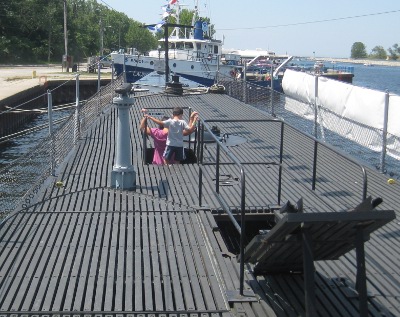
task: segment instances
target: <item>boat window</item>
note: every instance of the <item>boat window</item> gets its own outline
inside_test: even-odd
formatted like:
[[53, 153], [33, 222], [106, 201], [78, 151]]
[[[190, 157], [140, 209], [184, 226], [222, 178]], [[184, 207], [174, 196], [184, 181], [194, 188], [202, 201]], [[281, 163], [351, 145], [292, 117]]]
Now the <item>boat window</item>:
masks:
[[184, 49], [184, 43], [180, 42], [177, 42], [176, 45], [176, 49]]
[[187, 49], [193, 49], [193, 43], [186, 43], [185, 46]]
[[201, 49], [201, 43], [196, 43], [196, 48], [199, 52]]
[[218, 54], [219, 52], [218, 51], [218, 47], [216, 44], [214, 47], [214, 54]]

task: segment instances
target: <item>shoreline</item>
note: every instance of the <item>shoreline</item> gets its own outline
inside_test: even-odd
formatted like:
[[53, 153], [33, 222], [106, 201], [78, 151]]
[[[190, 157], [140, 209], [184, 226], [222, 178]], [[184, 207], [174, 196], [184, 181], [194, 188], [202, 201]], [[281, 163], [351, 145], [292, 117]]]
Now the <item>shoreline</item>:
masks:
[[380, 60], [362, 59], [342, 58], [334, 58], [322, 57], [318, 58], [316, 57], [315, 59], [311, 58], [308, 59], [313, 60], [318, 60], [328, 62], [352, 63], [355, 64], [366, 64], [370, 66], [378, 65], [381, 66], [400, 67], [400, 61], [386, 60]]

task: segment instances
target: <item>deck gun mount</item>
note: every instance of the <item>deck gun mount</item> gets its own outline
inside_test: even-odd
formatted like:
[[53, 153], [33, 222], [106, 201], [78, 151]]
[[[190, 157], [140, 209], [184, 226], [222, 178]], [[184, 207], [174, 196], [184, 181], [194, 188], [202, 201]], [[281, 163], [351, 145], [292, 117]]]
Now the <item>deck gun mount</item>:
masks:
[[114, 91], [120, 96], [118, 96], [113, 98], [113, 104], [118, 108], [118, 124], [115, 154], [116, 152], [115, 162], [111, 174], [111, 188], [115, 188], [125, 190], [136, 190], [136, 173], [132, 164], [130, 136], [130, 129], [129, 110], [135, 100], [130, 96], [132, 88], [132, 84], [123, 84]]

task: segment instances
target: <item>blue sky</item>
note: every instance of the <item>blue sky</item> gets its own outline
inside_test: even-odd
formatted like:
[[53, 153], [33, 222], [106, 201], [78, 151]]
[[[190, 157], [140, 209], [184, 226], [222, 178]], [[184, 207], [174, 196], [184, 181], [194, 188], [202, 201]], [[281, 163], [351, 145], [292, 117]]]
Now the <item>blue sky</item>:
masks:
[[[313, 56], [314, 51], [316, 57], [349, 57], [353, 42], [364, 42], [368, 54], [376, 46], [381, 46], [386, 50], [394, 44], [400, 44], [400, 0], [379, 1], [375, 0], [337, 0], [333, 1], [313, 0], [296, 1], [290, 0], [283, 1], [253, 0], [211, 0], [203, 1], [199, 0], [199, 6], [202, 12], [201, 16], [210, 17], [217, 30], [216, 38], [221, 40], [225, 37], [224, 48], [247, 49], [268, 49], [274, 51], [278, 54], [286, 54], [298, 56]], [[160, 20], [161, 6], [168, 2], [164, 0], [97, 0], [100, 4], [107, 5], [118, 11], [123, 12], [133, 19], [145, 23], [156, 23]], [[180, 0], [180, 4], [186, 4], [189, 9], [194, 8], [195, 0]]]

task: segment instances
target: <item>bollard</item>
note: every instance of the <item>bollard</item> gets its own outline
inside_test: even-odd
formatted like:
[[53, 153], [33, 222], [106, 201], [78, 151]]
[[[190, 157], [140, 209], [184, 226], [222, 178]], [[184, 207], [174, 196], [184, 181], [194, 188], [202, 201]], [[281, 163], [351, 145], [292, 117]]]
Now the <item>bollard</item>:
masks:
[[136, 190], [136, 173], [132, 164], [130, 136], [129, 108], [134, 103], [134, 99], [129, 96], [132, 88], [132, 84], [124, 84], [114, 91], [119, 95], [113, 99], [113, 103], [118, 109], [118, 123], [115, 154], [116, 153], [115, 163], [111, 172], [111, 188], [126, 190]]

